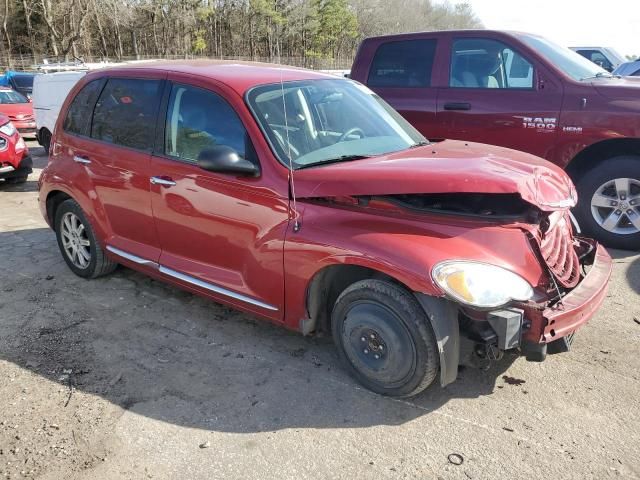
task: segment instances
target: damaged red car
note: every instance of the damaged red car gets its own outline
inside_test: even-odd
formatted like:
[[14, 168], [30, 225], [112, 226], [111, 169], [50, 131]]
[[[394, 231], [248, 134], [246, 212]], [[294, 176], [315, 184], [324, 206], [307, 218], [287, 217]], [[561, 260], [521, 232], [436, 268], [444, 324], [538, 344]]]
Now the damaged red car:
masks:
[[28, 176], [32, 171], [32, 158], [30, 157], [28, 149], [23, 139], [14, 125], [7, 116], [0, 113], [0, 179], [4, 179], [6, 183], [22, 183], [26, 182]]
[[238, 308], [307, 335], [322, 332], [332, 335], [345, 368], [361, 383], [375, 392], [395, 396], [413, 396], [438, 380], [443, 386], [455, 381], [459, 365], [476, 357], [493, 359], [505, 351], [519, 352], [531, 361], [543, 361], [547, 354], [568, 351], [574, 333], [592, 317], [605, 297], [612, 261], [603, 247], [577, 233], [568, 210], [576, 203], [575, 189], [563, 170], [537, 157], [507, 149], [457, 141], [429, 142], [375, 94], [357, 82], [303, 70], [256, 64], [172, 62], [91, 72], [74, 87], [63, 107], [53, 138], [50, 161], [40, 179], [39, 201], [43, 215], [55, 231], [63, 258], [74, 273], [88, 279], [108, 274], [121, 264], [211, 299]]

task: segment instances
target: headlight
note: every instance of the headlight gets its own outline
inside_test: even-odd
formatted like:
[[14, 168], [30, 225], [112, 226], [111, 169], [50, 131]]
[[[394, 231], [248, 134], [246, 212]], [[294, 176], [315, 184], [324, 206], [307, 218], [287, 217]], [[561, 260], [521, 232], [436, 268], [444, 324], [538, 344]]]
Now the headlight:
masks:
[[461, 261], [447, 261], [437, 264], [432, 271], [433, 279], [448, 295], [462, 303], [476, 307], [487, 308], [497, 307], [505, 304], [512, 300], [527, 301], [533, 296], [533, 290], [530, 284], [517, 274], [497, 266], [478, 262], [459, 260]]
[[14, 125], [10, 122], [9, 122], [0, 127], [0, 132], [10, 137], [14, 135], [16, 131], [16, 129]]

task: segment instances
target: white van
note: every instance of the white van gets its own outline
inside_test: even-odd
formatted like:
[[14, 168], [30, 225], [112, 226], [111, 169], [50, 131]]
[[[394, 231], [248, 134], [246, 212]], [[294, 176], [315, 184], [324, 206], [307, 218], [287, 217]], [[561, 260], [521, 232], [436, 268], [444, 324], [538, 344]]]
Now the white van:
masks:
[[68, 93], [73, 87], [87, 72], [85, 71], [71, 71], [37, 75], [34, 80], [32, 100], [36, 123], [36, 133], [38, 142], [43, 146], [48, 154], [51, 137], [60, 109], [65, 100]]

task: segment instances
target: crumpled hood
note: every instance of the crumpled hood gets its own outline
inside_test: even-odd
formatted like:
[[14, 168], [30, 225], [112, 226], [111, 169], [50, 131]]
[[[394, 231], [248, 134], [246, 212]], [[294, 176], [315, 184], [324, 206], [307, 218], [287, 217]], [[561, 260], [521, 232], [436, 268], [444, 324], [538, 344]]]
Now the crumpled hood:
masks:
[[558, 167], [538, 157], [510, 149], [474, 143], [447, 140], [440, 143], [371, 158], [308, 168], [295, 172], [295, 188], [297, 198], [310, 198], [344, 196], [440, 193], [518, 193], [526, 201], [545, 211], [551, 211], [569, 208], [575, 205], [577, 198], [574, 186], [565, 172]]

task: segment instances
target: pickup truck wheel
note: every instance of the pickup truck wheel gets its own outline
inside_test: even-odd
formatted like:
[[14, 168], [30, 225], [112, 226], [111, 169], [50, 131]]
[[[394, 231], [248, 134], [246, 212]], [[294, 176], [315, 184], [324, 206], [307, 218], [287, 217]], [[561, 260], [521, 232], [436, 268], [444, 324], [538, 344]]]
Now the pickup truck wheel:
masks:
[[379, 394], [397, 397], [407, 397], [415, 395], [427, 388], [437, 376], [439, 364], [437, 345], [427, 316], [411, 293], [401, 287], [384, 280], [369, 279], [357, 282], [348, 287], [338, 298], [332, 311], [332, 331], [339, 355], [350, 374], [365, 387]]
[[70, 199], [63, 202], [58, 208], [55, 215], [55, 230], [58, 244], [63, 257], [70, 269], [77, 275], [84, 278], [96, 278], [110, 273], [117, 267], [117, 263], [109, 259], [99, 244], [90, 223], [79, 205], [74, 200]]
[[576, 183], [576, 187], [578, 192], [579, 202], [574, 212], [580, 226], [585, 234], [594, 238], [609, 247], [632, 250], [640, 249], [640, 157], [628, 156], [623, 156], [610, 159], [600, 164], [580, 177]]

